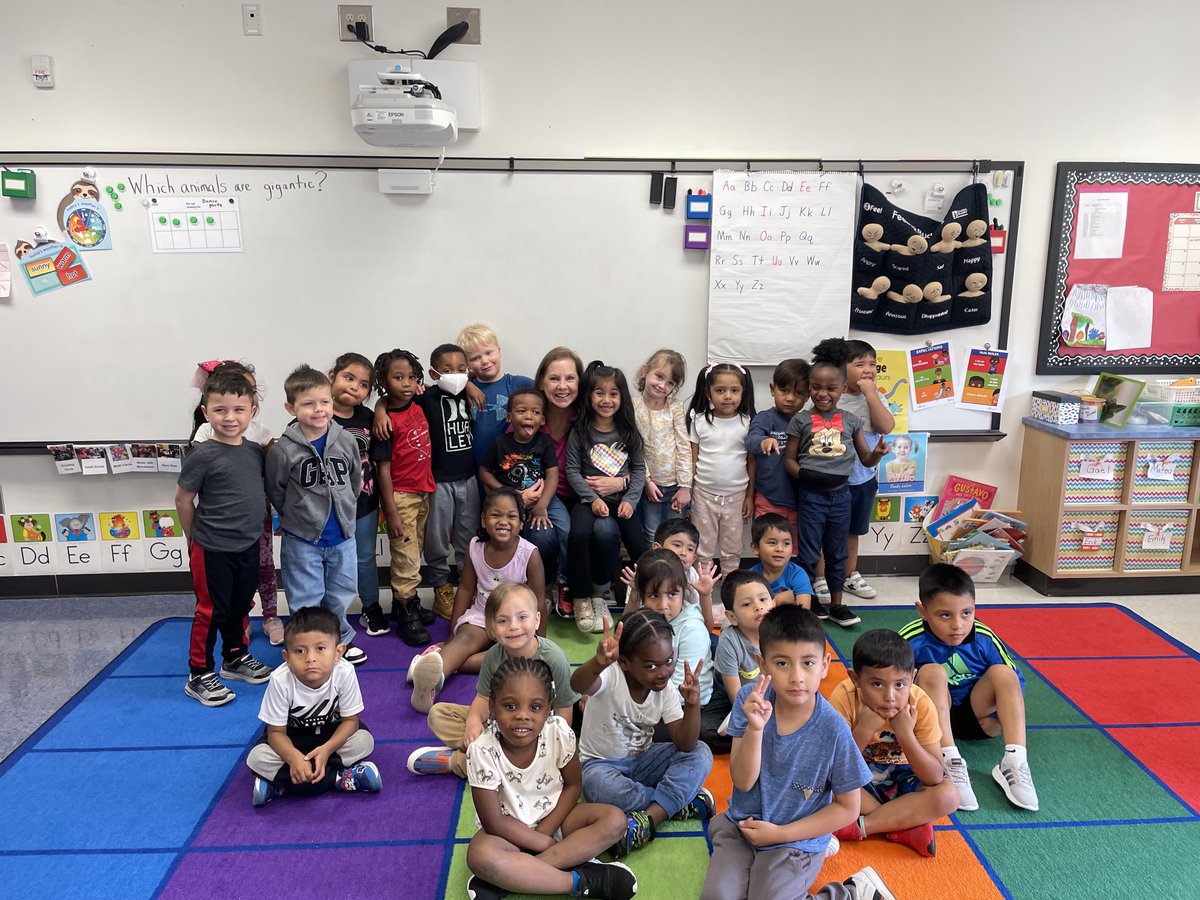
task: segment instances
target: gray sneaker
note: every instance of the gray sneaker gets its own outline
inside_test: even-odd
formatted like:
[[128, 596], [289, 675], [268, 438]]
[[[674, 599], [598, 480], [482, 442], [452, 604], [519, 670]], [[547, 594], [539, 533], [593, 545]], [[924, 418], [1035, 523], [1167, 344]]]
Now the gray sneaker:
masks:
[[1012, 759], [1010, 754], [1006, 752], [1000, 764], [994, 767], [992, 771], [993, 778], [1001, 787], [1011, 803], [1021, 808], [1032, 811], [1038, 811], [1039, 807], [1038, 797], [1033, 784], [1028, 764], [1024, 761], [1017, 763]]
[[221, 678], [239, 680], [251, 684], [261, 684], [269, 680], [272, 669], [259, 661], [247, 652], [234, 660], [225, 662], [220, 671]]
[[812, 582], [813, 586], [813, 594], [820, 603], [826, 606], [830, 605], [830, 592], [828, 587], [827, 580], [823, 577], [818, 577]]
[[185, 684], [185, 694], [206, 706], [213, 707], [220, 706], [230, 702], [237, 696], [223, 684], [213, 672], [205, 672], [189, 679]]
[[945, 759], [945, 767], [951, 781], [955, 786], [959, 795], [958, 811], [973, 811], [978, 809], [979, 805], [971, 784], [968, 768], [964, 760], [960, 758]]

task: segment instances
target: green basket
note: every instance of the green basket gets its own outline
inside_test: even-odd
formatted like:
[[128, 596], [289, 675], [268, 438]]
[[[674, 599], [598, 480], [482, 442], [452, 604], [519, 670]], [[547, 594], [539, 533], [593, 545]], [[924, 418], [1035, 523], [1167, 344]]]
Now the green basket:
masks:
[[1172, 404], [1169, 425], [1177, 427], [1193, 427], [1200, 426], [1200, 404]]

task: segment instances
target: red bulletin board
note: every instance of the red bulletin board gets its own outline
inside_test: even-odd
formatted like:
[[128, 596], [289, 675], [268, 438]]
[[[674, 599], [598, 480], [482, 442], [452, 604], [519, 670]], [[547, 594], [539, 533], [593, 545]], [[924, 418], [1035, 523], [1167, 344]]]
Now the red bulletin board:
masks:
[[[1059, 163], [1053, 225], [1050, 242], [1037, 367], [1038, 374], [1115, 373], [1182, 373], [1200, 368], [1200, 166], [1141, 164]], [[1149, 347], [1110, 351], [1103, 347], [1068, 346], [1062, 331], [1062, 314], [1067, 296], [1074, 285], [1136, 286], [1148, 289], [1153, 294], [1153, 317]], [[1123, 245], [1115, 258], [1079, 258], [1081, 235], [1080, 207], [1087, 193], [1125, 194], [1126, 214]]]

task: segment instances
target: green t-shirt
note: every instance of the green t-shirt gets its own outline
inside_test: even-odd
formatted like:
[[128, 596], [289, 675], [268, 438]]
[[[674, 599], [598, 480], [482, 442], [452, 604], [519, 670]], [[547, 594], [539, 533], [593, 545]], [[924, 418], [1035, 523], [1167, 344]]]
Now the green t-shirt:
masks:
[[[555, 709], [572, 706], [580, 698], [570, 685], [571, 670], [564, 652], [551, 640], [537, 636], [538, 647], [532, 658], [544, 661], [551, 669], [554, 686], [552, 705]], [[497, 642], [486, 653], [480, 669], [477, 686], [477, 694], [482, 697], [490, 697], [492, 679], [500, 665], [508, 658], [504, 647]]]

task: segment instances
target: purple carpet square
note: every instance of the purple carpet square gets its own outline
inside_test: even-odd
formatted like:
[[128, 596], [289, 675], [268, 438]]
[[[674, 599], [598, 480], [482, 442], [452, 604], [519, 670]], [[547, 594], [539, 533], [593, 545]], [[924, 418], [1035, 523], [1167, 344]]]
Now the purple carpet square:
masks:
[[166, 900], [192, 900], [199, 897], [253, 897], [258, 900], [291, 900], [300, 897], [402, 897], [418, 900], [436, 897], [442, 868], [443, 846], [439, 845], [349, 847], [194, 853], [186, 854], [160, 896]]
[[[406, 763], [413, 744], [379, 744], [370, 758], [378, 765], [383, 781], [383, 790], [377, 794], [349, 795], [335, 791], [313, 798], [279, 797], [260, 809], [251, 805], [253, 773], [242, 764], [205, 823], [193, 845], [210, 847], [281, 846], [407, 840], [443, 840], [451, 831], [451, 813], [456, 807], [455, 798], [461, 782], [453, 776], [415, 776], [407, 770]], [[310, 891], [307, 896], [323, 896], [320, 892]]]
[[[358, 669], [357, 674], [365, 705], [362, 717], [377, 740], [416, 739], [432, 738], [427, 727], [426, 714], [417, 712], [411, 705], [412, 686], [405, 681], [405, 673], [401, 671], [372, 672], [369, 663]], [[445, 702], [468, 704], [474, 699], [478, 675], [460, 673], [450, 677], [438, 699]]]
[[[370, 636], [365, 633], [365, 628], [360, 629], [354, 643], [368, 654], [367, 666], [385, 668], [401, 668], [406, 670], [411, 659], [427, 647], [410, 647], [396, 637], [395, 623], [391, 623], [392, 630], [386, 635]], [[433, 643], [445, 642], [449, 637], [449, 623], [439, 617], [435, 622], [427, 627]]]

